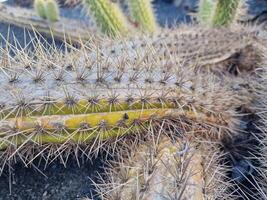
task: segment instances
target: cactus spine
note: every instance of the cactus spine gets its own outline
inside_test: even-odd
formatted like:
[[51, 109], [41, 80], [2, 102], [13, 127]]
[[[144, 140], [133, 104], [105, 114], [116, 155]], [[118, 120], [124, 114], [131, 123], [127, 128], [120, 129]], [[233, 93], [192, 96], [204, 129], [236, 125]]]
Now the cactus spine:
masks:
[[152, 6], [150, 0], [129, 0], [129, 6], [132, 17], [135, 22], [137, 22], [143, 31], [152, 33], [152, 32], [156, 31], [157, 25], [154, 14]]
[[35, 0], [34, 3], [34, 9], [35, 11], [38, 15], [39, 16], [44, 19], [46, 19], [45, 5], [45, 3], [46, 5], [45, 0]]
[[128, 26], [127, 21], [125, 17], [119, 7], [114, 3], [109, 0], [84, 0], [84, 2], [85, 6], [89, 8], [90, 12], [92, 13], [95, 18], [97, 25], [101, 28], [102, 32], [103, 32], [111, 36], [126, 35], [128, 32]]
[[59, 10], [58, 5], [56, 1], [57, 0], [46, 0], [45, 9], [46, 18], [51, 22], [54, 23], [52, 22], [57, 22], [59, 19]]

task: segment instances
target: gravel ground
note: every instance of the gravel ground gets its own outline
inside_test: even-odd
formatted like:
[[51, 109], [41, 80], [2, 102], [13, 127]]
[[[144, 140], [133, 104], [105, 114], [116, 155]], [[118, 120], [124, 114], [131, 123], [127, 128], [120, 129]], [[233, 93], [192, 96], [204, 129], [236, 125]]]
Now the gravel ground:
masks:
[[83, 197], [90, 197], [92, 192], [91, 179], [96, 176], [96, 172], [101, 172], [101, 164], [100, 160], [93, 160], [93, 162], [86, 162], [78, 166], [76, 161], [74, 158], [70, 158], [66, 167], [58, 161], [54, 162], [45, 170], [41, 170], [41, 167], [37, 170], [33, 168], [26, 168], [19, 164], [15, 165], [11, 177], [8, 172], [5, 172], [0, 179], [0, 200], [60, 200], [72, 200], [79, 199]]

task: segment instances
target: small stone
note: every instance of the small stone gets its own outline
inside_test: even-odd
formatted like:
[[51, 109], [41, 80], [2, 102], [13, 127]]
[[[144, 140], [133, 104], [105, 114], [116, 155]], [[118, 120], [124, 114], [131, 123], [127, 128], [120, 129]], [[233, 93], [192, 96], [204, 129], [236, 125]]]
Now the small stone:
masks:
[[46, 191], [45, 191], [42, 196], [45, 197], [46, 197], [48, 192]]

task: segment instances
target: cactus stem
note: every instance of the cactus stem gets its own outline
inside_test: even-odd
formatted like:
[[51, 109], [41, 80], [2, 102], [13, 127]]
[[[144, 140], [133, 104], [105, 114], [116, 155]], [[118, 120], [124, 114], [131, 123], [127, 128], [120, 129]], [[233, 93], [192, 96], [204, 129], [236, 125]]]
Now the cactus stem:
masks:
[[129, 0], [129, 6], [132, 17], [134, 21], [138, 23], [142, 31], [143, 30], [144, 32], [148, 32], [150, 33], [155, 32], [157, 28], [157, 24], [155, 18], [152, 6], [150, 0]]
[[213, 17], [212, 22], [213, 25], [218, 26], [226, 26], [230, 24], [234, 19], [236, 14], [237, 8], [238, 10], [239, 3], [242, 3], [242, 0], [217, 0], [216, 6]]

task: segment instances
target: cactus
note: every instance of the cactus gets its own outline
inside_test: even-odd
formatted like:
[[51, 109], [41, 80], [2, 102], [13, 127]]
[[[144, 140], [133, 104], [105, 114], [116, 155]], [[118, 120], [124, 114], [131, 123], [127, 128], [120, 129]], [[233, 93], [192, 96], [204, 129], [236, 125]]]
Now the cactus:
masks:
[[[244, 80], [231, 80], [226, 77], [222, 79], [204, 70], [196, 70], [196, 62], [203, 67], [225, 65], [224, 60], [216, 59], [209, 52], [212, 46], [205, 47], [201, 52], [197, 47], [197, 52], [189, 51], [175, 53], [175, 48], [181, 50], [179, 45], [195, 48], [192, 44], [192, 28], [182, 28], [169, 35], [177, 39], [179, 34], [183, 35], [182, 40], [177, 40], [178, 45], [170, 46], [164, 46], [171, 37], [166, 37], [162, 42], [161, 35], [155, 36], [144, 36], [136, 40], [107, 42], [97, 47], [93, 44], [88, 47], [84, 45], [82, 49], [73, 49], [69, 52], [64, 53], [55, 49], [46, 49], [34, 42], [35, 49], [29, 52], [10, 46], [10, 50], [3, 49], [1, 55], [5, 55], [2, 59], [3, 69], [0, 73], [1, 87], [0, 108], [0, 149], [3, 151], [1, 157], [3, 168], [7, 160], [16, 160], [17, 154], [27, 165], [40, 156], [52, 158], [63, 153], [65, 148], [79, 148], [83, 145], [89, 155], [104, 149], [106, 145], [114, 143], [120, 138], [137, 133], [141, 134], [158, 131], [165, 125], [172, 129], [191, 128], [193, 121], [197, 130], [194, 134], [216, 140], [235, 135], [238, 128], [239, 120], [236, 109], [251, 102], [253, 96], [241, 85], [246, 85]], [[221, 29], [210, 31], [203, 29], [205, 41], [218, 37], [217, 32], [227, 36], [231, 33], [227, 29], [223, 34]], [[202, 132], [203, 127], [210, 130]], [[238, 44], [245, 45], [239, 40]], [[211, 33], [216, 35], [210, 38]], [[196, 55], [196, 60], [191, 56]], [[8, 52], [16, 56], [10, 56]], [[235, 45], [232, 41], [231, 45]]]
[[[176, 142], [171, 138], [163, 135], [153, 136], [149, 139], [143, 140], [136, 145], [136, 141], [132, 143], [135, 145], [129, 145], [128, 150], [121, 151], [120, 156], [116, 161], [111, 162], [110, 168], [105, 170], [104, 177], [100, 177], [99, 183], [95, 183], [97, 194], [102, 200], [113, 199], [123, 199], [128, 200], [135, 199], [145, 200], [183, 199], [226, 199], [226, 197], [230, 199], [231, 195], [228, 191], [232, 186], [226, 175], [227, 169], [223, 164], [219, 164], [222, 159], [216, 149], [211, 147], [212, 144], [203, 148], [204, 144], [191, 143], [182, 138], [175, 138]], [[153, 140], [155, 136], [158, 140]]]
[[151, 33], [156, 31], [157, 27], [157, 24], [154, 15], [152, 6], [150, 0], [129, 0], [129, 6], [132, 17], [135, 22], [137, 22], [143, 31]]
[[45, 6], [45, 0], [35, 0], [34, 3], [34, 9], [35, 11], [41, 18], [46, 19]]
[[199, 9], [198, 13], [199, 17], [199, 21], [203, 23], [207, 23], [211, 22], [212, 25], [217, 26], [226, 26], [230, 24], [234, 19], [237, 12], [238, 7], [240, 3], [243, 3], [243, 0], [216, 0], [215, 2], [208, 0], [202, 0], [199, 5]]
[[198, 12], [198, 16], [197, 14], [198, 21], [202, 24], [210, 24], [211, 22], [213, 13], [215, 9], [216, 2], [213, 0], [200, 0], [199, 3], [198, 8], [199, 6]]
[[108, 0], [84, 0], [84, 5], [88, 8], [95, 18], [96, 22], [103, 32], [111, 36], [126, 35], [128, 32], [128, 26], [127, 21], [122, 12], [116, 4]]
[[57, 0], [46, 0], [45, 9], [45, 14], [48, 21], [53, 22], [57, 22], [59, 19], [59, 10], [58, 5], [56, 1]]
[[229, 25], [233, 20], [235, 16], [239, 3], [243, 2], [241, 1], [243, 0], [218, 0], [217, 3], [212, 23], [217, 26], [225, 25]]

